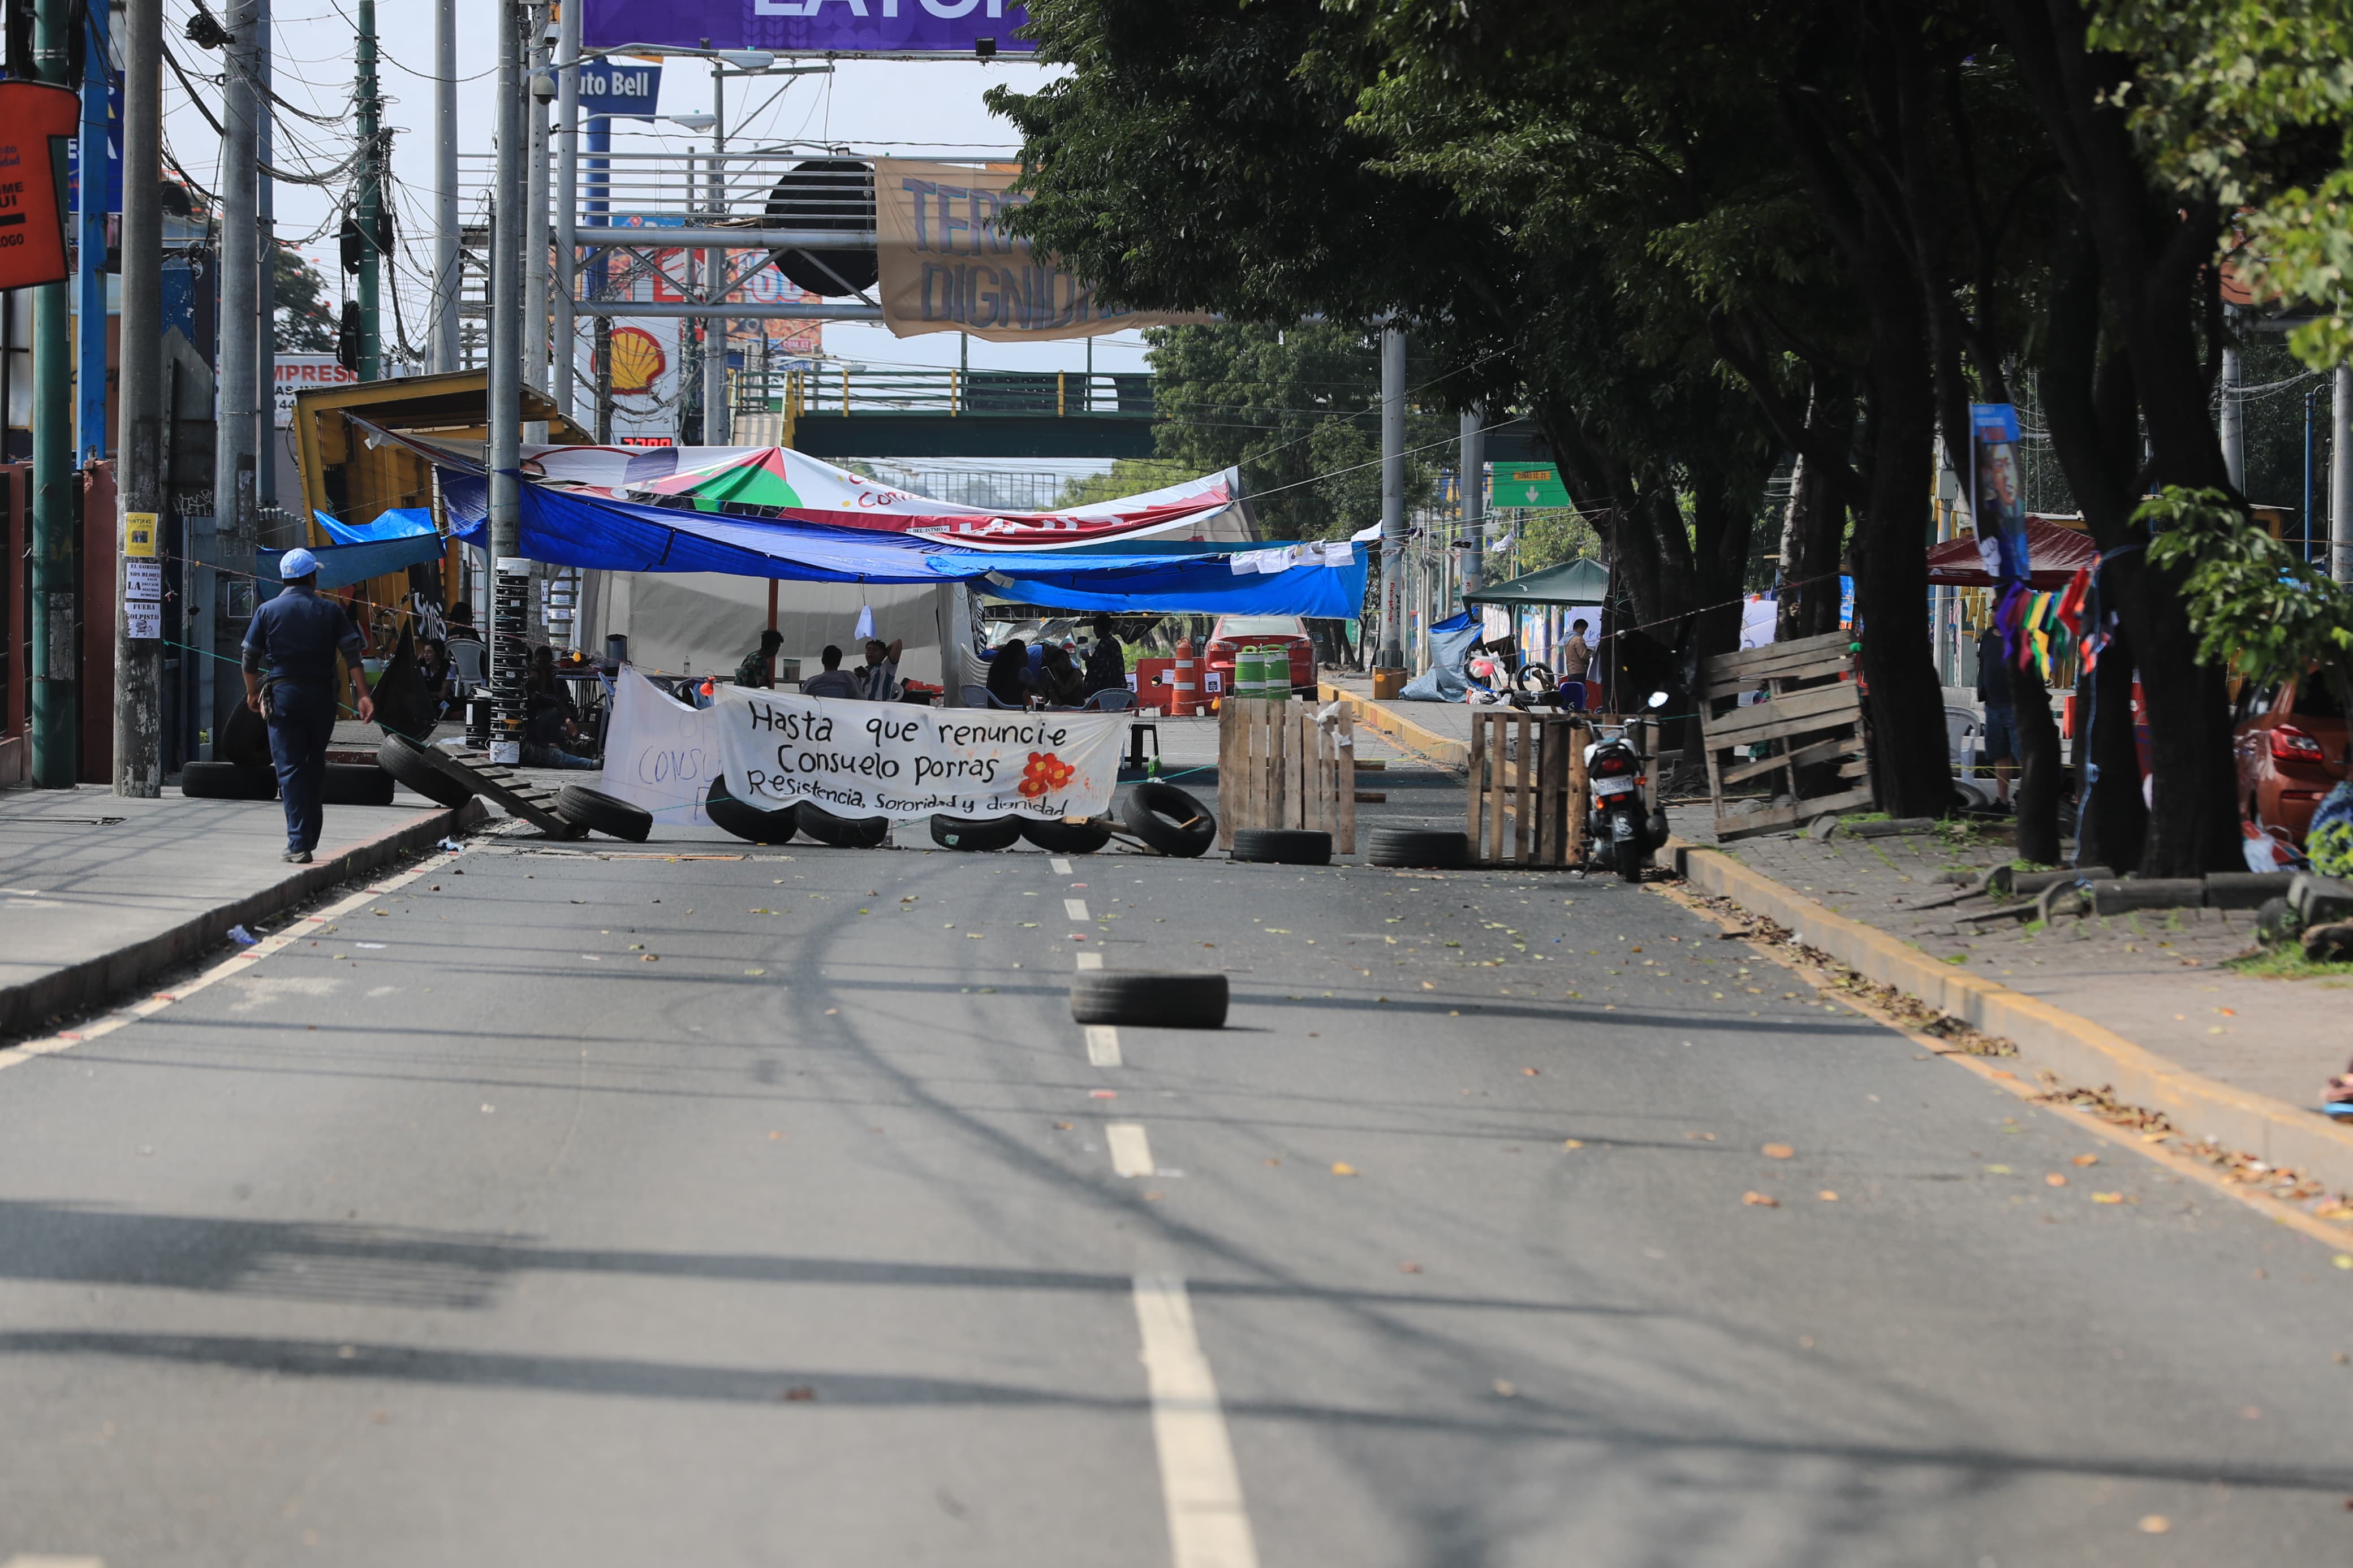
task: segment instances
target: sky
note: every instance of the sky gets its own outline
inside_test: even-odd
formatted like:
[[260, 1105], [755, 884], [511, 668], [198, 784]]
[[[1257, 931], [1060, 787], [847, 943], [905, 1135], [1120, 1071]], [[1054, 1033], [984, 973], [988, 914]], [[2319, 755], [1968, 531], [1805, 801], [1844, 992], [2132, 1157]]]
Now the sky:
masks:
[[[1010, 155], [1018, 150], [1010, 128], [984, 108], [981, 93], [997, 83], [1032, 84], [1048, 79], [1040, 68], [1002, 57], [997, 61], [848, 61], [831, 75], [728, 83], [729, 145], [804, 140], [899, 157]], [[434, 0], [379, 0], [379, 86], [394, 136], [392, 169], [404, 267], [396, 268], [410, 342], [424, 341], [433, 209]], [[280, 168], [332, 170], [350, 155], [355, 5], [350, 0], [273, 0], [274, 88], [280, 98], [329, 121], [324, 127], [280, 110], [274, 162]], [[496, 77], [495, 5], [488, 0], [462, 0], [457, 10], [461, 212], [475, 211], [475, 194], [490, 174]], [[337, 285], [336, 237], [347, 181], [327, 187], [280, 183], [276, 189], [277, 230]], [[955, 332], [898, 340], [878, 324], [835, 322], [824, 327], [827, 353], [875, 367], [954, 365], [960, 347]], [[164, 131], [169, 151], [199, 184], [216, 189], [219, 142], [169, 68], [164, 73]], [[997, 344], [974, 341], [968, 347], [974, 367], [1080, 370], [1087, 361], [1084, 342]], [[166, 46], [217, 114], [219, 58], [185, 39], [193, 0], [164, 0]], [[663, 70], [661, 112], [702, 112], [712, 106], [709, 68], [698, 60], [671, 60]], [[708, 142], [676, 127], [617, 122], [616, 149], [684, 152]], [[1126, 331], [1093, 340], [1097, 372], [1145, 369], [1141, 335]]]

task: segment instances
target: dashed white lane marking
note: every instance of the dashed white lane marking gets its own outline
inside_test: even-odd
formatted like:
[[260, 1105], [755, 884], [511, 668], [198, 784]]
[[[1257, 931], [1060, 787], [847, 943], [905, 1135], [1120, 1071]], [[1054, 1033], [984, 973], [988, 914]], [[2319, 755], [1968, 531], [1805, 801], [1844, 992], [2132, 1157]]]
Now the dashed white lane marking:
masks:
[[125, 1026], [152, 1016], [176, 1002], [229, 978], [246, 973], [260, 960], [309, 937], [338, 917], [451, 864], [462, 851], [440, 854], [410, 870], [376, 882], [245, 948], [184, 984], [56, 1035], [0, 1050], [0, 1070], [103, 1037]]
[[1084, 952], [1076, 954], [1076, 968], [1081, 971], [1102, 970], [1104, 966], [1104, 954], [1095, 952]]
[[0, 1568], [105, 1568], [102, 1560], [93, 1556], [18, 1553], [0, 1564]]
[[1135, 1275], [1134, 1296], [1146, 1371], [1174, 1568], [1257, 1568], [1254, 1541], [1243, 1503], [1237, 1468], [1212, 1373], [1198, 1342], [1184, 1279], [1175, 1275]]
[[[1116, 1026], [1104, 1025], [1086, 1026], [1085, 1038], [1088, 1058], [1092, 1065], [1102, 1068], [1116, 1068], [1124, 1065]], [[1138, 1137], [1143, 1136], [1139, 1127]]]
[[1071, 864], [1068, 858], [1057, 857], [1050, 858], [1050, 865], [1052, 871], [1058, 875], [1067, 876], [1072, 874]]
[[1108, 1123], [1104, 1130], [1106, 1142], [1115, 1174], [1126, 1178], [1151, 1175], [1155, 1170], [1145, 1129], [1140, 1123]]
[[1080, 921], [1087, 921], [1090, 917], [1085, 900], [1073, 898], [1063, 900], [1066, 914], [1070, 920]]

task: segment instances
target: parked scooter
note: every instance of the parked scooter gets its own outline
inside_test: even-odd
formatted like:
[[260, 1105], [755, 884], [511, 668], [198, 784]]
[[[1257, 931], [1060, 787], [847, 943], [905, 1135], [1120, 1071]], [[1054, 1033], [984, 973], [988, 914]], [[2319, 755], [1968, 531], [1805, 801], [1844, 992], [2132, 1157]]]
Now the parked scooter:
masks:
[[[1644, 793], [1646, 762], [1623, 727], [1599, 731], [1599, 737], [1585, 749], [1585, 760], [1590, 802], [1587, 828], [1588, 858], [1629, 881], [1640, 881], [1654, 851], [1664, 844], [1670, 833], [1663, 811], [1649, 808]], [[1646, 706], [1654, 710], [1668, 702], [1668, 693], [1661, 691], [1652, 693]]]

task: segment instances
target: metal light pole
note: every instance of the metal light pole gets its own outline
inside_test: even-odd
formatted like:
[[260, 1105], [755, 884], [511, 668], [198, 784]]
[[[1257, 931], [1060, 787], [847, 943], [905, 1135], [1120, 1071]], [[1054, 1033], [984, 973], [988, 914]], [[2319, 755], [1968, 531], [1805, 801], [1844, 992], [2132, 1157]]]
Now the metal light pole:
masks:
[[270, 0], [256, 0], [255, 37], [257, 150], [261, 169], [258, 172], [255, 350], [255, 405], [258, 410], [256, 492], [257, 512], [274, 511], [277, 506], [276, 476], [280, 443], [275, 426], [276, 384], [274, 181], [267, 170], [274, 161], [274, 110], [270, 97], [272, 77]]
[[[249, 578], [256, 542], [256, 390], [254, 324], [257, 311], [258, 153], [256, 135], [257, 0], [231, 0], [224, 18], [231, 37], [224, 48], [224, 134], [220, 173], [222, 206], [216, 375], [217, 417], [214, 468], [216, 561], [230, 583]], [[206, 659], [195, 677], [197, 689], [210, 694], [202, 725], [218, 735], [231, 702], [242, 700], [241, 684], [217, 679], [218, 661]], [[214, 606], [199, 605], [196, 613], [209, 616]]]
[[2329, 575], [2339, 584], [2353, 584], [2353, 364], [2339, 364], [2334, 371], [2330, 458]]
[[1381, 335], [1381, 544], [1382, 595], [1380, 639], [1377, 668], [1403, 669], [1403, 626], [1405, 600], [1402, 589], [1406, 532], [1404, 504], [1404, 416], [1406, 341], [1402, 331], [1393, 325], [1384, 325]]
[[357, 292], [361, 321], [360, 379], [371, 382], [383, 376], [378, 234], [382, 215], [380, 110], [376, 65], [375, 0], [357, 0], [355, 48], [357, 114], [357, 133], [362, 153], [356, 218], [362, 235]]
[[1475, 404], [1461, 416], [1460, 432], [1461, 460], [1459, 477], [1462, 536], [1467, 547], [1463, 556], [1462, 592], [1466, 598], [1482, 587], [1486, 525], [1484, 483], [1484, 405]]
[[[136, 576], [161, 578], [160, 518], [164, 489], [159, 446], [164, 380], [161, 338], [160, 61], [163, 0], [128, 0], [123, 16], [124, 119], [122, 127], [123, 205], [121, 237], [119, 561], [124, 614], [117, 616], [114, 651], [113, 782], [118, 795], [155, 797], [162, 788], [160, 593], [154, 626], [133, 626], [128, 606], [151, 595], [132, 593]], [[140, 555], [136, 531], [143, 527], [147, 554]]]
[[491, 742], [493, 761], [511, 764], [520, 762], [529, 563], [522, 555], [519, 478], [521, 421], [522, 258], [527, 81], [524, 32], [533, 9], [522, 0], [497, 0], [500, 33], [498, 78], [496, 189], [491, 268], [491, 341], [488, 371], [488, 518], [492, 573], [489, 637], [495, 720]]
[[574, 399], [576, 346], [574, 304], [575, 292], [579, 104], [579, 66], [582, 5], [575, 5], [560, 12], [557, 50], [558, 94], [556, 141], [556, 193], [554, 248], [552, 395], [559, 410], [576, 419]]
[[[2242, 381], [2242, 353], [2234, 338], [2227, 338], [2221, 353], [2219, 433], [2228, 478], [2232, 489], [2244, 492], [2243, 413], [2239, 395]], [[2225, 333], [2236, 330], [2236, 308], [2225, 306]]]
[[[530, 78], [528, 153], [522, 242], [522, 352], [527, 386], [544, 393], [548, 386], [549, 183], [548, 178], [550, 84], [546, 72], [552, 58], [544, 35], [545, 5], [534, 5], [531, 9]], [[547, 440], [544, 425], [535, 421], [524, 438], [540, 444]]]
[[[727, 395], [727, 323], [724, 317], [714, 314], [704, 321], [703, 404], [703, 441], [706, 446], [729, 446], [732, 421]], [[726, 209], [724, 162], [726, 130], [724, 110], [724, 71], [721, 61], [712, 61], [712, 155], [709, 181], [709, 223], [715, 226]], [[723, 301], [727, 289], [728, 253], [723, 249], [704, 250], [705, 301], [715, 305]]]
[[[67, 284], [59, 282], [33, 289], [33, 493], [31, 767], [34, 784], [45, 787], [71, 788], [78, 775], [76, 623], [78, 616], [73, 527], [73, 430], [70, 323]], [[35, 16], [34, 62], [38, 79], [70, 88], [70, 0], [40, 0]]]
[[435, 23], [436, 224], [436, 305], [435, 370], [447, 374], [459, 370], [462, 362], [459, 303], [461, 279], [458, 155], [456, 0], [437, 0]]

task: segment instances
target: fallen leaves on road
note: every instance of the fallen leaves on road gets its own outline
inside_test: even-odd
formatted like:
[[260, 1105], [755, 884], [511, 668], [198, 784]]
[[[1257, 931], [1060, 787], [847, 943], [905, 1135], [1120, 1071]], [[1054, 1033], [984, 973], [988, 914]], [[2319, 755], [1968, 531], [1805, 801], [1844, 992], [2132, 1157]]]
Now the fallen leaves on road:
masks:
[[1839, 1195], [1836, 1192], [1829, 1190], [1822, 1190], [1817, 1193], [1818, 1201], [1835, 1202], [1840, 1201]]
[[1074, 1124], [1069, 1121], [1056, 1121], [1053, 1125], [1056, 1131], [1071, 1131]]
[[2005, 1164], [1989, 1164], [1984, 1167], [1986, 1173], [1991, 1174], [2005, 1175], [2013, 1173], [2012, 1168]]
[[2170, 1530], [2170, 1522], [2165, 1515], [2150, 1514], [2140, 1518], [2137, 1527], [2142, 1533], [2163, 1534]]
[[2068, 1184], [2068, 1178], [2063, 1174], [2056, 1173], [2050, 1173], [2044, 1179], [2047, 1185], [2052, 1187], [2065, 1187]]
[[1750, 1206], [1773, 1208], [1780, 1206], [1778, 1200], [1767, 1194], [1753, 1191], [1747, 1191], [1743, 1194], [1742, 1202], [1746, 1205]]
[[1564, 1150], [1577, 1150], [1586, 1147], [1584, 1141], [1572, 1138], [1564, 1141], [1562, 1146]]
[[2089, 1167], [2098, 1163], [2098, 1155], [2091, 1153], [2084, 1153], [2073, 1157], [2072, 1163], [2078, 1167]]
[[655, 953], [648, 952], [642, 955], [642, 962], [652, 963], [659, 961], [659, 955]]
[[768, 972], [764, 968], [749, 968], [744, 972], [746, 976], [763, 976]]
[[2117, 1205], [2123, 1203], [2124, 1197], [2120, 1192], [2095, 1192], [2091, 1196], [2093, 1203], [2105, 1205]]
[[1767, 1158], [1781, 1160], [1790, 1159], [1795, 1155], [1792, 1146], [1783, 1143], [1768, 1143], [1761, 1147], [1761, 1152]]
[[1334, 1162], [1331, 1166], [1331, 1173], [1336, 1176], [1352, 1177], [1359, 1173], [1352, 1164], [1343, 1162]]
[[1418, 1275], [1423, 1272], [1421, 1267], [1418, 1262], [1407, 1261], [1399, 1265], [1400, 1272], [1411, 1275]]
[[1522, 1069], [1524, 1076], [1535, 1077], [1539, 1075], [1539, 1069], [1530, 1067], [1526, 1067]]
[[779, 1397], [782, 1402], [811, 1402], [815, 1400], [816, 1394], [813, 1388], [804, 1385], [797, 1385], [786, 1389]]
[[1716, 1136], [1714, 1132], [1695, 1131], [1688, 1131], [1683, 1134], [1687, 1141], [1699, 1141], [1713, 1142], [1716, 1141]]

